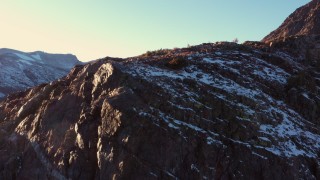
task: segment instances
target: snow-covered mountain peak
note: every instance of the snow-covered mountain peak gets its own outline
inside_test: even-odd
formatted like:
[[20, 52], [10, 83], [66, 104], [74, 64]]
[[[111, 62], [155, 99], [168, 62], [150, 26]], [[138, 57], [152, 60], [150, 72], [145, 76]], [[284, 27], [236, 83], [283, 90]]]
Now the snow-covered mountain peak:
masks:
[[74, 55], [68, 54], [51, 54], [39, 51], [28, 53], [11, 49], [3, 48], [0, 51], [0, 69], [1, 67], [0, 76], [0, 98], [10, 93], [14, 92], [38, 85], [42, 83], [46, 83], [57, 79], [67, 74], [69, 70], [73, 67], [78, 64], [83, 64]]

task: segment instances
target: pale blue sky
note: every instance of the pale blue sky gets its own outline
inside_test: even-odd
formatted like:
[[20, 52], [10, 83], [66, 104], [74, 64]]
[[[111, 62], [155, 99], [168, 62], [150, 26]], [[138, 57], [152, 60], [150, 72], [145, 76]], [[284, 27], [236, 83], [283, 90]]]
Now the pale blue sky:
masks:
[[29, 0], [0, 0], [0, 19], [1, 25], [0, 32], [1, 46], [26, 51], [40, 50], [55, 53], [73, 53], [82, 61], [92, 60], [106, 56], [125, 57], [138, 55], [150, 50], [165, 48], [183, 47], [202, 43], [237, 39], [241, 42], [247, 40], [260, 40], [266, 35], [280, 25], [286, 17], [299, 7], [305, 4], [311, 0], [270, 0], [264, 1], [252, 0], [146, 0]]

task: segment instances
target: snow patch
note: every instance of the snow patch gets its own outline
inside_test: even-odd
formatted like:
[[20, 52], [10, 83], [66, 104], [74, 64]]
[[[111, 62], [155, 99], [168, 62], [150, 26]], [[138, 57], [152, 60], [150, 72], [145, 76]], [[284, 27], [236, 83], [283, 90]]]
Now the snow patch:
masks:
[[241, 64], [240, 62], [230, 60], [216, 59], [207, 58], [203, 58], [203, 61], [207, 63], [214, 64], [226, 65]]
[[42, 59], [40, 55], [41, 54], [34, 54], [32, 55], [31, 56], [31, 57], [37, 60], [42, 63], [43, 63]]
[[263, 79], [270, 81], [277, 81], [282, 84], [285, 84], [287, 82], [287, 78], [289, 77], [288, 73], [287, 73], [280, 69], [279, 68], [273, 69], [267, 67], [263, 67], [263, 69], [261, 70], [254, 70], [253, 74], [258, 76]]
[[268, 158], [257, 153], [253, 151], [252, 150], [252, 154], [257, 156], [263, 159], [266, 159], [267, 161]]
[[195, 166], [197, 165], [191, 164], [191, 168], [190, 166], [191, 170], [197, 171], [199, 174], [200, 170]]
[[301, 94], [306, 98], [312, 101], [314, 101], [309, 97], [310, 96], [306, 93]]
[[[320, 144], [319, 139], [320, 139], [320, 135], [310, 132], [304, 129], [306, 120], [305, 120], [298, 114], [285, 105], [283, 102], [279, 101], [273, 102], [279, 107], [270, 107], [263, 111], [268, 114], [272, 117], [276, 116], [280, 116], [281, 120], [277, 125], [265, 124], [260, 125], [260, 131], [264, 134], [270, 135], [270, 136], [277, 140], [278, 144], [275, 146], [263, 148], [277, 155], [288, 157], [297, 156], [302, 155], [310, 157], [317, 157], [317, 152], [320, 148]], [[299, 143], [299, 147], [295, 144]]]
[[24, 60], [30, 61], [34, 61], [36, 60], [26, 55], [19, 53], [13, 53], [16, 55], [20, 58]]
[[176, 180], [178, 180], [178, 178], [168, 171], [165, 171], [165, 173]]
[[155, 177], [158, 177], [155, 173], [151, 172], [149, 172], [149, 174]]
[[211, 137], [207, 137], [207, 143], [208, 145], [217, 144], [223, 145], [224, 144], [220, 141], [216, 140]]
[[206, 131], [198, 127], [191, 124], [186, 123], [182, 121], [176, 120], [174, 120], [174, 124], [175, 123], [179, 125], [182, 125], [194, 130], [202, 133], [206, 133]]

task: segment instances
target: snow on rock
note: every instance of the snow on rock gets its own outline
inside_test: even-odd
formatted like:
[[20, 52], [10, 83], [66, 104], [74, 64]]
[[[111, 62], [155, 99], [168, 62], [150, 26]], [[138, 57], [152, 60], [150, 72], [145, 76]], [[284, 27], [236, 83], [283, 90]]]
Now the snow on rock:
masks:
[[33, 58], [39, 61], [41, 61], [42, 60], [40, 54], [36, 53], [38, 54], [31, 55]]
[[[139, 61], [131, 62], [130, 65], [125, 66], [128, 73], [145, 80], [150, 83], [156, 84], [167, 92], [171, 94], [173, 98], [186, 97], [186, 101], [198, 104], [202, 104], [195, 100], [200, 97], [195, 92], [189, 89], [185, 89], [182, 91], [177, 91], [178, 87], [184, 87], [183, 82], [192, 80], [196, 85], [200, 87], [204, 86], [208, 88], [208, 93], [241, 111], [245, 114], [246, 118], [237, 117], [237, 119], [251, 123], [260, 127], [258, 131], [260, 135], [258, 139], [266, 144], [273, 144], [272, 146], [250, 145], [254, 148], [263, 149], [276, 155], [287, 157], [300, 156], [316, 157], [320, 149], [319, 135], [310, 131], [304, 130], [304, 127], [309, 126], [308, 121], [301, 117], [298, 113], [283, 102], [278, 100], [271, 96], [266, 91], [261, 89], [261, 84], [266, 82], [284, 88], [291, 74], [281, 67], [271, 64], [264, 59], [258, 57], [260, 52], [256, 50], [255, 54], [250, 53], [230, 52], [224, 52], [220, 50], [219, 53], [196, 54], [196, 56], [189, 56], [186, 60], [190, 63], [187, 67], [174, 71], [170, 69], [157, 66], [148, 66], [145, 64], [152, 61], [147, 59]], [[196, 132], [206, 134], [208, 144], [222, 144], [225, 137], [218, 132], [208, 131], [192, 123], [188, 123], [160, 112], [162, 119], [167, 123], [169, 127], [180, 132], [183, 126]], [[286, 60], [294, 68], [299, 68], [293, 58], [285, 53], [276, 52], [275, 56], [280, 56]], [[185, 112], [193, 109], [171, 101], [170, 106]], [[269, 121], [258, 122], [256, 117], [262, 113]], [[240, 142], [249, 145], [250, 141], [241, 141], [235, 140], [232, 142]], [[254, 153], [264, 159], [268, 159], [256, 152]], [[219, 134], [213, 137], [210, 133]], [[231, 74], [238, 75], [235, 77]], [[231, 76], [226, 72], [230, 72]], [[304, 97], [308, 97], [306, 93]], [[213, 66], [214, 70], [210, 69]]]
[[[71, 164], [77, 162], [85, 168], [88, 163], [98, 164], [102, 178], [114, 174], [120, 178], [128, 172], [139, 172], [135, 176], [164, 178], [179, 179], [211, 179], [218, 178], [250, 179], [269, 178], [276, 174], [282, 178], [305, 178], [312, 179], [319, 161], [320, 143], [319, 124], [318, 105], [320, 100], [316, 91], [319, 84], [316, 80], [311, 88], [302, 83], [293, 84], [293, 88], [288, 85], [300, 70], [310, 71], [310, 79], [319, 75], [311, 68], [304, 64], [300, 64], [293, 56], [274, 50], [245, 46], [232, 43], [213, 44], [209, 43], [184, 49], [162, 50], [127, 59], [106, 58], [75, 68], [65, 77], [56, 82], [33, 89], [26, 95], [22, 93], [7, 99], [5, 103], [0, 102], [0, 117], [8, 116], [0, 128], [16, 120], [18, 126], [12, 129], [27, 138], [32, 137], [43, 149], [44, 154], [53, 166], [59, 165], [57, 170], [70, 168], [70, 177], [78, 177], [79, 167]], [[20, 78], [28, 74], [28, 66], [21, 63], [6, 68], [4, 72], [13, 72], [17, 69]], [[12, 76], [8, 82], [16, 86], [23, 83], [26, 87], [38, 78], [31, 78], [27, 81]], [[95, 176], [97, 172], [95, 168], [82, 173], [88, 177]], [[40, 54], [41, 60], [46, 63], [45, 54]], [[41, 64], [35, 63], [33, 68], [40, 68]], [[135, 165], [134, 171], [126, 163]], [[53, 149], [62, 149], [54, 153], [50, 153]], [[65, 159], [73, 162], [65, 165]], [[125, 173], [119, 175], [119, 169]], [[296, 177], [291, 175], [299, 171]], [[0, 72], [0, 79], [5, 77]], [[0, 63], [7, 64], [7, 60]], [[250, 169], [246, 167], [260, 167]]]
[[[306, 120], [305, 120], [298, 114], [292, 110], [288, 107], [286, 107], [287, 111], [282, 110], [278, 108], [271, 107], [266, 111], [271, 117], [273, 112], [280, 115], [282, 120], [279, 124], [275, 125], [271, 125], [265, 124], [260, 125], [260, 130], [263, 134], [268, 135], [278, 142], [278, 146], [275, 146], [271, 148], [266, 148], [266, 150], [270, 151], [275, 154], [277, 154], [288, 157], [294, 156], [303, 155], [310, 157], [318, 157], [317, 152], [320, 148], [320, 141], [319, 143], [320, 136], [319, 134], [315, 134], [312, 132], [304, 130]], [[295, 145], [299, 143], [299, 148]]]
[[35, 61], [35, 59], [31, 58], [31, 57], [21, 53], [13, 53], [23, 60], [30, 61]]
[[[69, 55], [66, 56], [62, 55], [52, 55], [41, 52], [26, 53], [8, 49], [0, 49], [0, 55], [1, 53], [0, 62], [0, 69], [1, 67], [0, 76], [0, 90], [4, 95], [38, 85], [43, 83], [47, 83], [62, 77], [67, 74], [70, 69], [77, 64], [81, 64], [81, 62], [77, 60], [72, 59], [69, 62], [68, 59]], [[45, 54], [44, 59], [41, 54]], [[55, 61], [59, 61], [59, 63], [55, 63]], [[62, 62], [64, 61], [68, 61], [67, 63]]]
[[287, 73], [281, 73], [284, 71], [278, 71], [278, 69], [277, 69], [274, 71], [267, 67], [264, 67], [263, 70], [257, 71], [256, 70], [252, 73], [256, 75], [257, 75], [263, 79], [268, 80], [274, 81], [278, 81], [280, 83], [285, 84], [287, 81], [287, 77], [288, 77]]

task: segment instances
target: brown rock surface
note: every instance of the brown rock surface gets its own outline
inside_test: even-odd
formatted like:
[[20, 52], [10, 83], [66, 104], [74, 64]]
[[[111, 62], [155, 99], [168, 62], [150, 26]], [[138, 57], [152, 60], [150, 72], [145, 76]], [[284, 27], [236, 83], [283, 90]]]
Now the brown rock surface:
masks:
[[[125, 59], [106, 58], [83, 66], [77, 66], [64, 79], [33, 88], [21, 93], [12, 95], [0, 103], [0, 171], [0, 179], [297, 179], [301, 178], [320, 179], [320, 166], [319, 162], [320, 146], [319, 81], [315, 81], [313, 89], [309, 87], [309, 79], [318, 79], [319, 70], [312, 68], [287, 52], [276, 48], [271, 49], [258, 43], [248, 42], [245, 46], [229, 43], [205, 44], [188, 48], [151, 52], [146, 55]], [[298, 75], [307, 70], [308, 75]]]
[[320, 33], [320, 1], [318, 0], [312, 0], [312, 1], [305, 5], [299, 8], [294, 12], [282, 23], [280, 27], [275, 30], [265, 37], [262, 41], [265, 42], [271, 42], [275, 40], [285, 40], [287, 36], [288, 37], [292, 36], [311, 35], [319, 35]]

